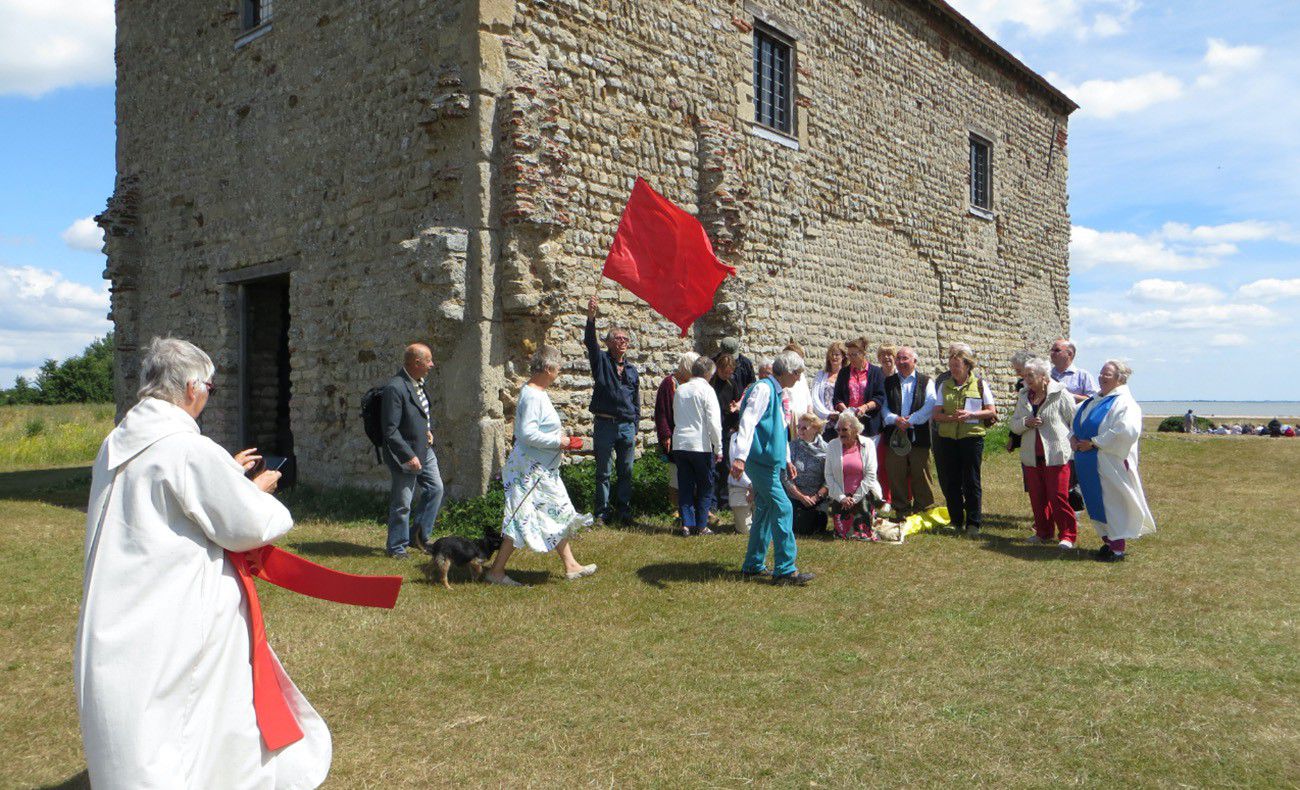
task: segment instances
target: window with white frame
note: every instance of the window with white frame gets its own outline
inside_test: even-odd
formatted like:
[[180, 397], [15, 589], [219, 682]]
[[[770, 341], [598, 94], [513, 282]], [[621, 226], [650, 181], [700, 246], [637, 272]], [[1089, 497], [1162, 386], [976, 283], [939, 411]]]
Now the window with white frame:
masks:
[[755, 25], [753, 32], [753, 76], [755, 121], [760, 125], [786, 135], [794, 135], [794, 47], [792, 41], [766, 25], [760, 23]]
[[270, 21], [272, 16], [272, 0], [241, 0], [241, 29], [247, 31], [258, 27]]
[[991, 155], [992, 145], [987, 139], [971, 133], [969, 140], [970, 150], [970, 170], [969, 174], [970, 192], [971, 207], [985, 211], [992, 211], [991, 193], [992, 181], [992, 160]]

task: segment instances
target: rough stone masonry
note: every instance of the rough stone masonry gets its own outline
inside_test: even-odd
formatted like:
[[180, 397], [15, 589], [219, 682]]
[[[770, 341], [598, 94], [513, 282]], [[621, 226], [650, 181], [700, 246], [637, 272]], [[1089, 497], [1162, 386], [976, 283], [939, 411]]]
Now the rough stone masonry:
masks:
[[[360, 395], [398, 369], [401, 347], [415, 339], [431, 343], [438, 368], [429, 381], [438, 451], [451, 495], [480, 492], [497, 471], [511, 440], [512, 410], [530, 349], [545, 341], [563, 349], [567, 367], [552, 394], [573, 430], [589, 431], [587, 363], [580, 344], [586, 297], [598, 287], [604, 315], [633, 328], [633, 358], [645, 370], [643, 440], [654, 442], [649, 420], [655, 385], [683, 350], [714, 351], [721, 336], [735, 334], [750, 357], [774, 353], [793, 337], [816, 366], [828, 342], [858, 335], [917, 346], [924, 368], [938, 367], [947, 341], [971, 342], [1002, 395], [1009, 395], [1006, 356], [1019, 347], [1043, 348], [1068, 327], [1067, 119], [1076, 105], [938, 0], [381, 0], [352, 4], [276, 1], [273, 17], [247, 31], [235, 0], [117, 4], [117, 184], [103, 215], [117, 347], [118, 409], [133, 403], [139, 351], [153, 335], [172, 334], [197, 342], [216, 360], [218, 389], [204, 417], [204, 431], [230, 448], [243, 441], [294, 453], [300, 480], [321, 485], [372, 485], [387, 479], [360, 429]], [[740, 270], [687, 339], [629, 294], [596, 277], [636, 176], [702, 220], [720, 257]], [[791, 48], [791, 128], [783, 134], [755, 121], [755, 30], [777, 36]], [[989, 143], [991, 210], [972, 208], [970, 135]]]

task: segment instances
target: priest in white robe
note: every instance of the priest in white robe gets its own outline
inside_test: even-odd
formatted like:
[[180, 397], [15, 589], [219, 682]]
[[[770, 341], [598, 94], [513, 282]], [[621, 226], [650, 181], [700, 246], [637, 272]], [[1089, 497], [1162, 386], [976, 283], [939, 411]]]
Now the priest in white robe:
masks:
[[95, 788], [313, 788], [325, 781], [333, 752], [328, 728], [274, 660], [273, 670], [303, 737], [274, 751], [265, 749], [253, 704], [248, 605], [225, 551], [243, 552], [269, 544], [292, 528], [291, 515], [271, 494], [279, 473], [267, 472], [250, 482], [241, 463], [200, 433], [196, 419], [208, 402], [214, 367], [208, 355], [188, 342], [156, 338], [142, 360], [140, 400], [104, 441], [95, 463], [87, 519], [83, 597], [74, 655], [75, 690], [90, 781]]
[[1097, 559], [1108, 562], [1123, 561], [1128, 541], [1156, 531], [1156, 527], [1145, 497], [1139, 474], [1138, 445], [1142, 430], [1142, 411], [1126, 385], [1132, 369], [1119, 360], [1108, 360], [1102, 368], [1098, 380], [1100, 392], [1080, 405], [1074, 419], [1072, 443], [1076, 452], [1074, 463], [1090, 520], [1104, 543], [1097, 553]]

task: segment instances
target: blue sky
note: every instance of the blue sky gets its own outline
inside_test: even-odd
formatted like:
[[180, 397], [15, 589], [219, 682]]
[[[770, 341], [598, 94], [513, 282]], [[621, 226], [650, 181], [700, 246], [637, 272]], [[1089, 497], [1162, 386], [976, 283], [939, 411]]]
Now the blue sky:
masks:
[[[1295, 365], [1300, 332], [1300, 102], [1293, 97], [1300, 83], [1300, 17], [1292, 4], [1251, 0], [948, 0], [952, 5], [1083, 106], [1071, 118], [1069, 136], [1073, 337], [1080, 347], [1080, 364], [1095, 371], [1109, 357], [1127, 358], [1136, 370], [1132, 386], [1142, 399], [1300, 399], [1300, 366]], [[109, 329], [98, 232], [87, 219], [102, 209], [114, 180], [112, 0], [0, 0], [0, 163], [0, 385], [32, 371], [45, 357], [65, 358]]]

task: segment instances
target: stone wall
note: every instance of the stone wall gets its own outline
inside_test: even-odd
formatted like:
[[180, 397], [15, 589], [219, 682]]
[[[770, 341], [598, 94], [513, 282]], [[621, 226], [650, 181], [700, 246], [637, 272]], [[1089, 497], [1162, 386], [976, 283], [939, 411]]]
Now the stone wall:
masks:
[[[655, 386], [682, 350], [714, 351], [721, 335], [738, 334], [748, 356], [771, 355], [792, 338], [804, 345], [815, 364], [830, 341], [865, 334], [873, 341], [915, 345], [925, 367], [942, 366], [941, 349], [952, 340], [969, 341], [989, 366], [986, 373], [1007, 393], [1009, 352], [1024, 346], [1043, 348], [1068, 327], [1066, 158], [1063, 144], [1068, 110], [1013, 69], [998, 65], [946, 17], [921, 0], [706, 2], [518, 0], [505, 44], [510, 115], [503, 121], [507, 140], [527, 140], [503, 156], [500, 199], [512, 208], [500, 224], [502, 262], [518, 305], [535, 305], [531, 336], [563, 347], [570, 363], [555, 398], [578, 426], [588, 425], [586, 363], [579, 345], [583, 302], [591, 291], [631, 184], [638, 175], [703, 221], [722, 260], [739, 268], [739, 277], [724, 284], [715, 310], [684, 340], [634, 298], [606, 281], [599, 286], [606, 316], [638, 328], [633, 355], [645, 372], [643, 433], [647, 439]], [[751, 29], [758, 16], [797, 39], [797, 149], [753, 134]], [[972, 131], [994, 142], [993, 219], [969, 211], [968, 142]], [[537, 192], [563, 187], [528, 203], [516, 198], [520, 182]], [[506, 357], [518, 367], [529, 344], [512, 343]]]
[[[942, 345], [958, 338], [973, 344], [1005, 393], [1007, 353], [1024, 345], [1041, 349], [1068, 325], [1065, 129], [1069, 108], [926, 0], [379, 0], [346, 6], [304, 3], [278, 7], [269, 31], [241, 45], [235, 3], [118, 4], [118, 183], [104, 215], [119, 355], [118, 407], [132, 404], [138, 348], [159, 333], [191, 338], [213, 354], [222, 385], [204, 417], [204, 430], [233, 449], [238, 432], [239, 281], [250, 277], [289, 273], [291, 420], [301, 478], [320, 484], [383, 484], [358, 422], [359, 395], [394, 372], [406, 342], [427, 340], [439, 366], [430, 384], [441, 465], [452, 496], [479, 491], [500, 467], [527, 355], [541, 341], [563, 348], [567, 366], [553, 394], [573, 429], [588, 429], [589, 374], [580, 341], [587, 296], [602, 296], [601, 331], [612, 318], [633, 328], [633, 357], [643, 370], [644, 438], [649, 439], [654, 388], [682, 350], [714, 351], [721, 335], [735, 334], [749, 356], [770, 355], [794, 337], [816, 362], [828, 341], [856, 336], [917, 346], [925, 367], [937, 366]], [[721, 288], [715, 308], [687, 339], [625, 291], [597, 278], [624, 203], [637, 175], [702, 220], [720, 257], [740, 271]], [[797, 131], [787, 145], [754, 134], [752, 120], [752, 26], [760, 17], [797, 40]], [[993, 142], [993, 219], [968, 209], [968, 136], [973, 131]]]
[[[359, 395], [397, 371], [405, 343], [430, 340], [436, 360], [449, 377], [432, 382], [431, 395], [444, 425], [449, 415], [481, 413], [479, 323], [493, 320], [466, 274], [479, 195], [474, 151], [480, 136], [468, 93], [477, 75], [477, 52], [465, 31], [476, 27], [476, 9], [457, 1], [378, 0], [362, 4], [294, 4], [279, 8], [267, 32], [240, 46], [236, 3], [118, 4], [118, 186], [100, 223], [106, 226], [120, 362], [119, 408], [131, 406], [138, 349], [154, 335], [172, 334], [194, 340], [217, 362], [219, 390], [203, 417], [204, 431], [233, 450], [238, 438], [239, 277], [288, 270], [290, 285], [291, 419], [302, 478], [322, 484], [381, 483], [386, 474], [375, 462], [359, 423]], [[443, 470], [452, 489], [477, 490], [483, 476], [479, 432], [448, 432]]]

